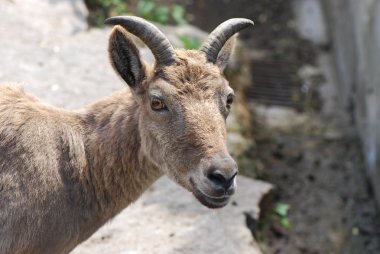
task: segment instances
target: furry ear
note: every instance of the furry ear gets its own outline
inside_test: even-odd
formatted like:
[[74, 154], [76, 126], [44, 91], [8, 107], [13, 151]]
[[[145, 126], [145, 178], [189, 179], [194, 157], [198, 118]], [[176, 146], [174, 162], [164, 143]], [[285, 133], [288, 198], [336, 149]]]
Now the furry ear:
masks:
[[108, 48], [110, 60], [112, 65], [115, 70], [121, 77], [131, 88], [135, 88], [141, 83], [145, 76], [145, 67], [140, 60], [140, 56], [139, 51], [135, 45], [129, 37], [126, 30], [120, 26], [115, 26], [111, 34], [109, 41], [109, 48]]
[[237, 38], [237, 34], [235, 34], [235, 35], [228, 39], [227, 41], [218, 54], [217, 59], [215, 64], [223, 71], [227, 65], [230, 57], [233, 51], [234, 47], [236, 43]]

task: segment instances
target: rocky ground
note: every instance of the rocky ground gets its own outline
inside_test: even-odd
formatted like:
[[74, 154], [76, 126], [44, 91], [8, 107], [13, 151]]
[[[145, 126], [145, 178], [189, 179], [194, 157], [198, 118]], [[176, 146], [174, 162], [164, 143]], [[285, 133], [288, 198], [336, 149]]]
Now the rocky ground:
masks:
[[273, 203], [284, 203], [290, 206], [288, 217], [290, 224], [290, 228], [285, 228], [274, 218], [270, 216], [270, 211], [264, 212], [263, 225], [260, 232], [255, 233], [260, 236], [264, 253], [322, 254], [327, 253], [358, 254], [371, 254], [380, 253], [380, 224], [373, 194], [365, 174], [363, 160], [360, 150], [360, 145], [351, 125], [341, 125], [333, 121], [329, 122], [317, 115], [303, 114], [298, 114], [289, 110], [280, 113], [283, 117], [276, 119], [276, 109], [264, 111], [266, 118], [272, 118], [260, 135], [256, 137], [258, 148], [258, 156], [263, 163], [264, 169], [260, 178], [273, 183], [277, 188]]
[[134, 204], [101, 229], [88, 240], [73, 251], [74, 254], [83, 254], [104, 253], [115, 254], [119, 253], [132, 254], [140, 254], [153, 253], [161, 254], [190, 253], [251, 254], [261, 254], [261, 251], [246, 224], [246, 213], [253, 218], [258, 218], [259, 210], [256, 203], [271, 188], [268, 184], [241, 177], [238, 181], [240, 191], [228, 206], [219, 210], [211, 210], [199, 205], [195, 199], [187, 192], [165, 178], [159, 180]]
[[[88, 30], [86, 22], [87, 11], [82, 1], [76, 0], [55, 1], [47, 0], [5, 0], [0, 2], [0, 11], [2, 19], [0, 26], [0, 83], [7, 82], [22, 83], [27, 91], [36, 95], [44, 102], [70, 109], [79, 108], [86, 104], [125, 86], [114, 73], [109, 64], [106, 49], [110, 28]], [[240, 177], [238, 181], [239, 191], [232, 203], [225, 209], [218, 211], [205, 209], [188, 193], [165, 178], [160, 180], [135, 204], [128, 208], [91, 238], [76, 249], [73, 253], [237, 253], [261, 253], [246, 223], [247, 216], [257, 220], [259, 213], [258, 204], [263, 196], [271, 189], [271, 184]], [[149, 58], [147, 51], [143, 49], [141, 53]], [[190, 33], [200, 33], [194, 27]], [[243, 139], [238, 136], [234, 141]]]

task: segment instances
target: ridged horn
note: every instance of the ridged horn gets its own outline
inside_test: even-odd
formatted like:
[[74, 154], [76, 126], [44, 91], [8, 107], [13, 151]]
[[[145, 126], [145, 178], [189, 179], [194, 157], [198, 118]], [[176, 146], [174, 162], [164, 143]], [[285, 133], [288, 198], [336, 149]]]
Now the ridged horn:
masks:
[[156, 60], [156, 64], [159, 66], [163, 65], [168, 66], [172, 64], [175, 60], [175, 52], [173, 47], [169, 41], [166, 37], [157, 27], [145, 20], [141, 18], [133, 16], [115, 16], [105, 20], [105, 24], [112, 25], [119, 25], [125, 28], [129, 32], [133, 34], [142, 40], [149, 48], [152, 52]]
[[241, 18], [232, 18], [222, 23], [216, 28], [213, 30], [206, 40], [201, 46], [200, 51], [202, 51], [206, 54], [208, 61], [212, 63], [216, 63], [217, 57], [220, 51], [228, 39], [233, 35], [243, 29], [255, 24], [252, 20]]

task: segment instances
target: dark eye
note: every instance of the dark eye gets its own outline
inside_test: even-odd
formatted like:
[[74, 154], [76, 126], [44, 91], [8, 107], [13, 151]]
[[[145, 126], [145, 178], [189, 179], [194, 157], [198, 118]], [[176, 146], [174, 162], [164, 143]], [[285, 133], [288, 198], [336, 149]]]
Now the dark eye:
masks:
[[158, 111], [166, 109], [166, 107], [164, 103], [161, 99], [157, 98], [152, 98], [151, 101], [151, 108], [156, 111]]
[[233, 95], [232, 93], [227, 96], [226, 104], [227, 108], [230, 108], [232, 103], [233, 103], [234, 97], [234, 93]]

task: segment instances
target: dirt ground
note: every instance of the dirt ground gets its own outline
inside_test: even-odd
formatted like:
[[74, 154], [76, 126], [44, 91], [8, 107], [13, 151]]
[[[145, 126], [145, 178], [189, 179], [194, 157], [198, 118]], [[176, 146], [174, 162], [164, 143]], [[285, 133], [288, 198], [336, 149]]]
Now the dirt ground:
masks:
[[366, 177], [358, 140], [348, 126], [332, 126], [316, 116], [309, 115], [310, 119], [299, 125], [286, 130], [266, 130], [261, 137], [257, 137], [258, 157], [263, 161], [263, 170], [261, 178], [274, 184], [277, 188], [274, 201], [290, 205], [288, 217], [290, 222], [290, 228], [286, 229], [273, 219], [269, 217], [264, 222], [262, 246], [266, 253], [287, 254], [322, 254], [326, 253], [363, 254], [371, 254], [380, 253], [380, 226], [375, 202]]

